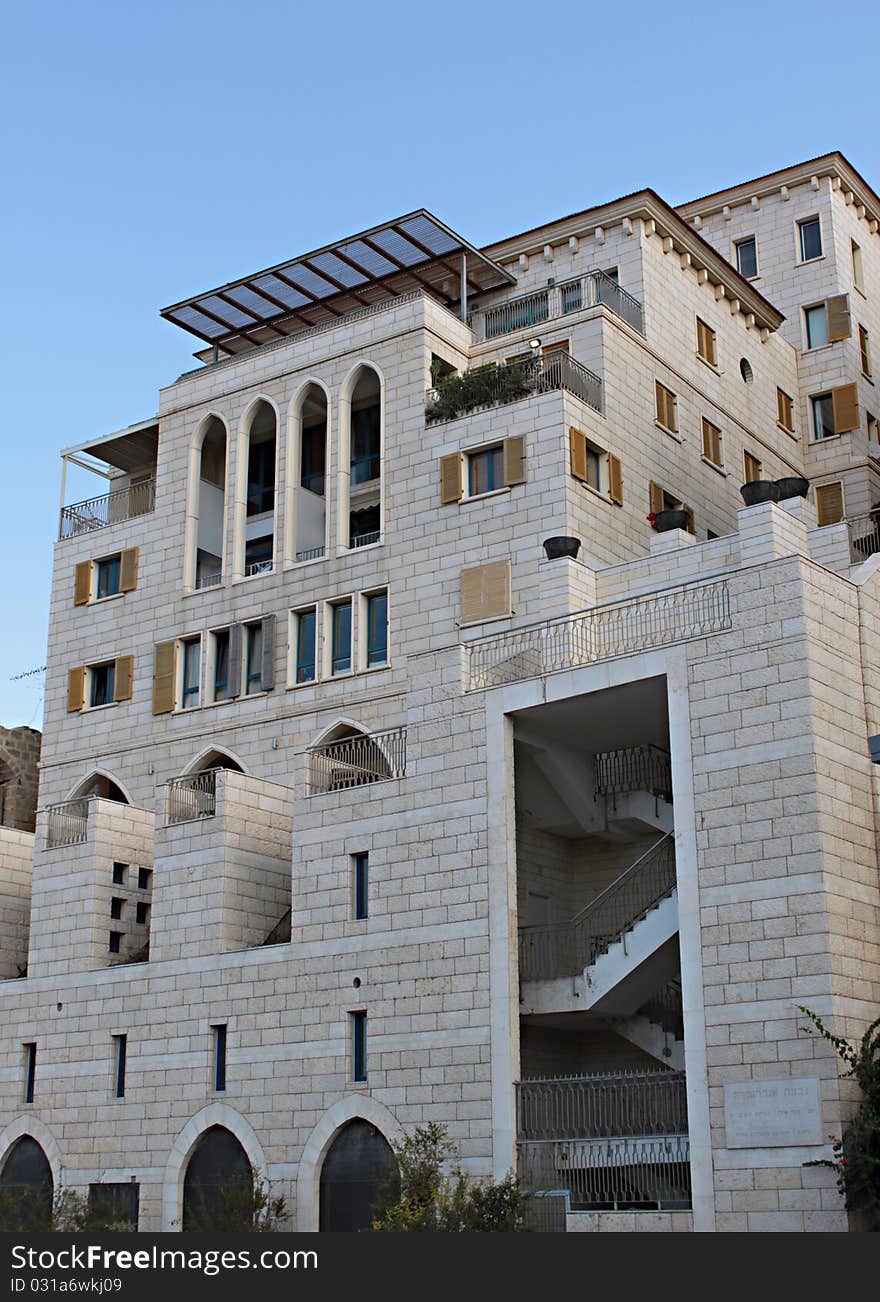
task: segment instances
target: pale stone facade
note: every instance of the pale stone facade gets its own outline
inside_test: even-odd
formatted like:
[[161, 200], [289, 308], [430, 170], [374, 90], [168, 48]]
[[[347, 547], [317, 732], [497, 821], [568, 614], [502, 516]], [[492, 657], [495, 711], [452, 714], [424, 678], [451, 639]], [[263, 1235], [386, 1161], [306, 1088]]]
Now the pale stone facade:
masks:
[[[853, 1102], [825, 1042], [802, 1034], [804, 1003], [847, 1035], [860, 1033], [880, 1005], [880, 932], [873, 735], [880, 733], [877, 548], [854, 549], [846, 521], [818, 526], [813, 494], [742, 507], [745, 454], [768, 480], [845, 476], [846, 514], [867, 514], [875, 500], [860, 355], [850, 335], [811, 358], [793, 328], [791, 304], [853, 293], [840, 250], [863, 249], [864, 322], [870, 331], [880, 292], [879, 201], [838, 154], [774, 183], [772, 177], [675, 212], [649, 190], [483, 249], [497, 280], [470, 302], [470, 324], [419, 287], [199, 368], [162, 391], [159, 417], [78, 450], [112, 467], [107, 507], [66, 507], [56, 552], [27, 977], [0, 984], [0, 1169], [24, 1134], [40, 1143], [56, 1185], [138, 1184], [141, 1229], [181, 1227], [189, 1161], [212, 1126], [229, 1130], [306, 1230], [335, 1226], [321, 1175], [334, 1141], [359, 1118], [390, 1141], [422, 1121], [444, 1121], [471, 1172], [501, 1176], [516, 1163], [569, 1230], [842, 1230], [847, 1222], [831, 1173], [803, 1165], [825, 1154]], [[818, 447], [807, 437], [812, 393], [854, 383], [862, 423]], [[514, 358], [526, 369], [476, 373], [497, 388], [467, 411], [441, 376]], [[790, 225], [822, 212], [823, 268], [798, 265]], [[730, 241], [757, 232], [760, 281], [737, 274]], [[21, 905], [1, 935], [3, 976], [16, 978]], [[693, 528], [653, 532], [648, 514], [687, 507]], [[579, 555], [548, 559], [541, 544], [553, 536], [580, 539]], [[778, 389], [794, 399], [794, 430], [777, 423]], [[658, 383], [676, 400], [659, 418]], [[714, 342], [699, 356], [697, 320]], [[573, 1098], [566, 1126], [554, 1101]]]

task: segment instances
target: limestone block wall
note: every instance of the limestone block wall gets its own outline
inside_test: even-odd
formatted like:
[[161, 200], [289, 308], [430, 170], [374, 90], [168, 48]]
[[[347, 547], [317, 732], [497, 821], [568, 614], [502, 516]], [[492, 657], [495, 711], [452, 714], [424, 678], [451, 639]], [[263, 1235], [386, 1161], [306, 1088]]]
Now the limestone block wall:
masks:
[[34, 838], [33, 833], [0, 826], [0, 981], [22, 976], [27, 966], [30, 919]]
[[28, 727], [9, 729], [0, 727], [0, 826], [32, 833], [34, 829], [42, 736], [40, 732]]

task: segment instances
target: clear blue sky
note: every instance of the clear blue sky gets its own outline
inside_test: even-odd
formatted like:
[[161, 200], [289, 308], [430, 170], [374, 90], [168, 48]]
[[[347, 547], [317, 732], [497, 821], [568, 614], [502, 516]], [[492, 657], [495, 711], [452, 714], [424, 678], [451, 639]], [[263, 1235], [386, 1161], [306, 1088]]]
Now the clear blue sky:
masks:
[[837, 147], [880, 189], [877, 89], [880, 22], [877, 3], [645, 3], [434, 3], [281, 3], [276, 0], [49, 2], [6, 6], [0, 55], [3, 304], [0, 347], [3, 380], [2, 581], [7, 633], [0, 646], [0, 723], [41, 725], [37, 682], [10, 679], [44, 663], [52, 552], [56, 531], [61, 449], [154, 414], [158, 389], [187, 368], [195, 341], [157, 316], [165, 304], [424, 205], [478, 245], [648, 185], [674, 204]]

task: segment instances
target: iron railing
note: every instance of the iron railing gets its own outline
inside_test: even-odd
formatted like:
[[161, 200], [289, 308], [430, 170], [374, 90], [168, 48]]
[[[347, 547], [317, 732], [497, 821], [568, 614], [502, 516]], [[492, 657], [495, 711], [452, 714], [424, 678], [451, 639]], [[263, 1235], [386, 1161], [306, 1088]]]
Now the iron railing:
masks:
[[571, 313], [603, 305], [644, 335], [643, 312], [640, 302], [620, 287], [614, 279], [601, 270], [593, 270], [584, 276], [474, 312], [469, 320], [477, 342], [487, 341], [526, 328], [532, 328]]
[[732, 626], [728, 582], [720, 581], [683, 585], [657, 593], [612, 603], [572, 615], [523, 627], [467, 644], [466, 690], [489, 688], [727, 630]]
[[245, 566], [245, 576], [248, 577], [272, 572], [274, 567], [274, 563], [272, 559], [265, 559], [265, 560], [253, 562]]
[[152, 478], [105, 495], [63, 507], [61, 513], [59, 536], [62, 540], [82, 535], [153, 511], [155, 503], [155, 480]]
[[68, 846], [83, 843], [87, 840], [89, 801], [89, 797], [81, 797], [47, 807], [46, 849]]
[[222, 581], [222, 572], [218, 571], [214, 573], [201, 574], [196, 576], [195, 587], [198, 590], [205, 589], [220, 585]]
[[[546, 1208], [545, 1217], [548, 1221], [554, 1210], [558, 1219], [556, 1224], [546, 1223], [546, 1230], [564, 1229], [563, 1217], [566, 1206], [573, 1211], [677, 1211], [691, 1209], [691, 1183], [689, 1141], [686, 1135], [664, 1137], [622, 1139], [614, 1141], [589, 1140], [526, 1142], [518, 1144], [518, 1174], [524, 1188], [537, 1194], [544, 1190], [556, 1203]], [[530, 1203], [540, 1208], [544, 1200], [534, 1196]]]
[[323, 558], [325, 554], [325, 548], [323, 545], [318, 547], [303, 550], [296, 552], [295, 558], [297, 562], [307, 561], [315, 559]]
[[426, 423], [433, 424], [450, 421], [471, 412], [509, 403], [538, 394], [561, 390], [569, 392], [600, 413], [603, 409], [602, 382], [600, 378], [565, 352], [552, 352], [449, 376], [426, 393]]
[[669, 753], [653, 745], [635, 747], [599, 753], [595, 756], [596, 774], [596, 795], [605, 797], [637, 791], [645, 791], [668, 802], [672, 800], [671, 761]]
[[380, 531], [371, 531], [371, 532], [359, 535], [351, 536], [350, 545], [352, 549], [363, 547], [379, 542], [381, 535]]
[[516, 1085], [518, 1137], [520, 1141], [598, 1139], [688, 1134], [685, 1073], [659, 1070], [524, 1080]]
[[179, 776], [168, 781], [166, 785], [165, 821], [167, 826], [216, 816], [216, 780], [218, 769], [210, 769], [197, 773]]
[[846, 520], [848, 532], [851, 564], [859, 564], [870, 556], [880, 552], [880, 514], [873, 512], [867, 515], [850, 518]]
[[519, 927], [518, 937], [520, 982], [546, 980], [576, 975], [589, 967], [637, 922], [672, 893], [676, 884], [676, 873], [673, 832], [663, 836], [582, 910], [566, 922]]
[[679, 1039], [683, 1039], [684, 1030], [682, 989], [679, 978], [674, 978], [653, 993], [638, 1011], [652, 1022], [661, 1026], [664, 1031]]
[[310, 751], [310, 794], [341, 790], [362, 785], [404, 777], [406, 773], [406, 727], [401, 727], [376, 733], [352, 735], [315, 746]]

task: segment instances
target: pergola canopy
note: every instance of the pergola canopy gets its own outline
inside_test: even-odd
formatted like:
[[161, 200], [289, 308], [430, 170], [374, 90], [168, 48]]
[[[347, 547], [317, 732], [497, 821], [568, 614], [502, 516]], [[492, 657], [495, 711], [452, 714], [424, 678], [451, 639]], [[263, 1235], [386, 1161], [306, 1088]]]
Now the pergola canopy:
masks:
[[424, 209], [418, 211], [163, 309], [160, 315], [228, 354], [234, 354], [334, 319], [349, 312], [421, 288], [449, 307], [471, 297], [515, 283], [515, 278]]

